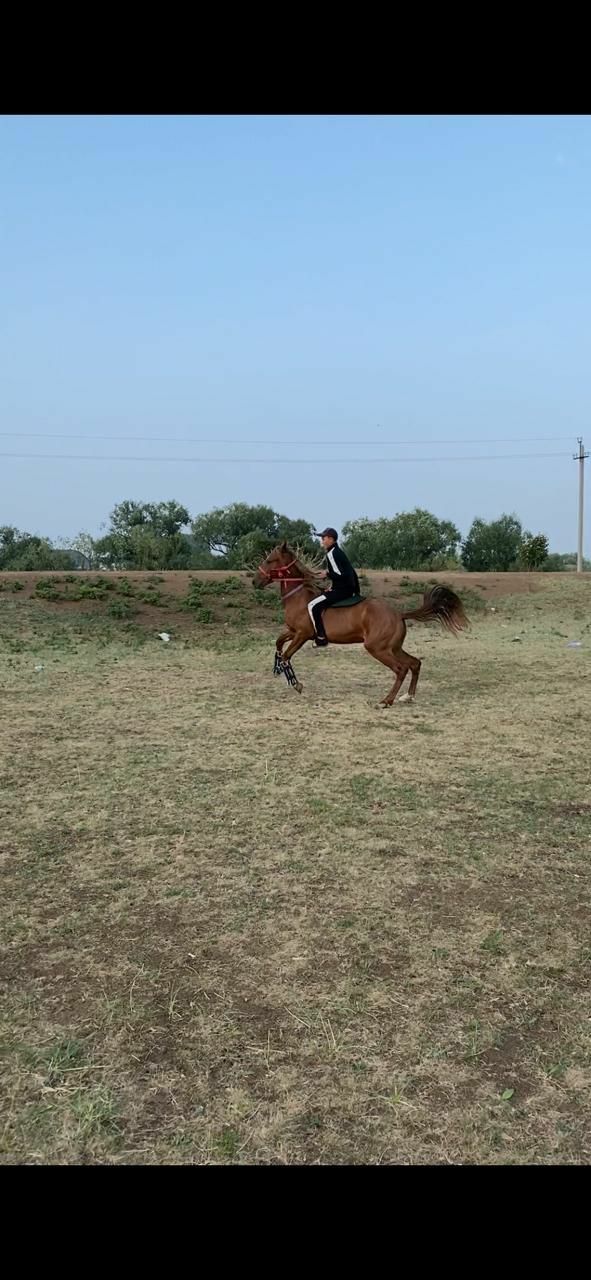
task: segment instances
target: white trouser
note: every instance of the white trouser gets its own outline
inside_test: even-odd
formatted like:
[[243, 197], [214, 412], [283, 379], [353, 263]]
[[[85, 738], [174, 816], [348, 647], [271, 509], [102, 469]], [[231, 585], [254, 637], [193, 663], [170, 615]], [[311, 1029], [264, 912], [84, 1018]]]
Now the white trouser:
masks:
[[308, 610], [313, 626], [316, 633], [316, 629], [313, 612], [314, 607], [326, 600], [327, 596], [323, 594], [309, 602], [308, 606]]

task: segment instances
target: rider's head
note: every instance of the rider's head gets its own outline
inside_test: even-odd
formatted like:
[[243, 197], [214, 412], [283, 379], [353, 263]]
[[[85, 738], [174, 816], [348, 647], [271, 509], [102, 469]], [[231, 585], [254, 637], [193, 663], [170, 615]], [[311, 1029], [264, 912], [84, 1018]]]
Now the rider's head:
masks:
[[338, 533], [333, 527], [328, 527], [318, 535], [320, 538], [325, 549], [329, 550], [338, 542]]

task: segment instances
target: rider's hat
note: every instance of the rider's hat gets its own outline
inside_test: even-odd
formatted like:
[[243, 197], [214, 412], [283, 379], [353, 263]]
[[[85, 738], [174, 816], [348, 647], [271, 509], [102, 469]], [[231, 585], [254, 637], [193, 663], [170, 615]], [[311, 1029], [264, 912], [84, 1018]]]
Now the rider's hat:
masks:
[[338, 541], [338, 535], [337, 530], [331, 527], [327, 527], [321, 532], [315, 535], [321, 538], [326, 537], [331, 537], [335, 542]]

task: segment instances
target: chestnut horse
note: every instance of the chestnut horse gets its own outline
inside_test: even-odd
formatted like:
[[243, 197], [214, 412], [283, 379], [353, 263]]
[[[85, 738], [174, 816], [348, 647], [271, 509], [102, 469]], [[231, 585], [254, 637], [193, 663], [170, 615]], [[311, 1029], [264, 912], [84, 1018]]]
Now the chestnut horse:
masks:
[[[368, 598], [356, 605], [328, 608], [323, 615], [328, 641], [333, 644], [348, 644], [363, 643], [368, 653], [395, 673], [395, 683], [382, 702], [382, 706], [392, 706], [409, 670], [412, 674], [407, 700], [414, 700], [422, 662], [404, 651], [403, 646], [409, 620], [428, 623], [437, 621], [454, 636], [469, 625], [462, 604], [454, 592], [444, 586], [436, 586], [424, 596], [422, 607], [400, 614], [380, 598]], [[261, 587], [279, 581], [285, 613], [285, 625], [277, 639], [275, 671], [284, 671], [297, 691], [301, 693], [303, 687], [292, 672], [290, 658], [315, 634], [307, 606], [321, 588], [317, 575], [284, 542], [273, 550], [255, 572], [252, 586]]]

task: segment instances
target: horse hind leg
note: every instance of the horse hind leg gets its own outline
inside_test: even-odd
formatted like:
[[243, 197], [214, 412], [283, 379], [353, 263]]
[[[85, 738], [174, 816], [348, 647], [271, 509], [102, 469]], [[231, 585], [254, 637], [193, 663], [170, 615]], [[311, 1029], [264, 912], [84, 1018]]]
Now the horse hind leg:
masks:
[[383, 700], [380, 705], [386, 707], [393, 704], [407, 673], [408, 668], [405, 662], [399, 661], [399, 656], [386, 649], [379, 649], [372, 647], [366, 643], [364, 647], [371, 656], [395, 672], [396, 676], [395, 682], [392, 688]]
[[404, 661], [406, 665], [406, 670], [411, 670], [411, 680], [408, 692], [400, 701], [410, 702], [414, 701], [422, 664], [421, 660], [400, 650], [397, 656]]

